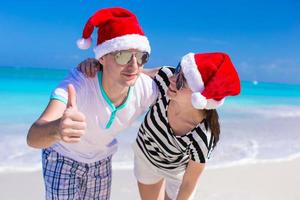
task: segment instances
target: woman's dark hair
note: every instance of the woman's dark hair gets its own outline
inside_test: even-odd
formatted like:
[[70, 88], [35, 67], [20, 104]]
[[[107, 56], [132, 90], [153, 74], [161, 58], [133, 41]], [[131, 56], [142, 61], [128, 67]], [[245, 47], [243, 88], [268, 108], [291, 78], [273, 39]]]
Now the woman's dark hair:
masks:
[[211, 109], [213, 110], [206, 110], [206, 119], [208, 123], [208, 125], [214, 138], [213, 143], [213, 147], [215, 147], [219, 140], [220, 130], [219, 117], [216, 109]]

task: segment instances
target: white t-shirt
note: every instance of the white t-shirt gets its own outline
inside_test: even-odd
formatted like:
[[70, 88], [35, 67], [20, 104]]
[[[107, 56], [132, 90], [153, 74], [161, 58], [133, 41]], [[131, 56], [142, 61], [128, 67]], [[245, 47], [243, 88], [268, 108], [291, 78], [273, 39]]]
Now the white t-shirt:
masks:
[[75, 68], [70, 71], [70, 73], [59, 85], [53, 92], [50, 99], [56, 99], [66, 103], [68, 98], [67, 89], [67, 85], [71, 83], [74, 85], [76, 92], [76, 97], [78, 110], [84, 114], [86, 118], [87, 126], [86, 132], [79, 143], [74, 143], [70, 144], [62, 141], [57, 143], [52, 146], [54, 150], [65, 156], [80, 162], [89, 163], [96, 162], [109, 156], [116, 152], [117, 148], [117, 144], [116, 135], [127, 127], [142, 114], [147, 111], [149, 107], [157, 97], [157, 87], [155, 83], [151, 78], [144, 74], [141, 74], [138, 78], [134, 86], [130, 88], [127, 99], [123, 104], [116, 108], [115, 107], [105, 93], [100, 83], [102, 82], [102, 72], [99, 72], [97, 77], [91, 78], [87, 78]]

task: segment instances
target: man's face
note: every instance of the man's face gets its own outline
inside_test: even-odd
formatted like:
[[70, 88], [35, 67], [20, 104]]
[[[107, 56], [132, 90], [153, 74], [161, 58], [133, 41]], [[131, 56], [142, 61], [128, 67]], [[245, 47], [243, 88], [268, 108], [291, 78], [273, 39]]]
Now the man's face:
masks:
[[132, 49], [130, 50], [126, 50], [130, 52], [132, 56], [130, 60], [126, 63], [118, 64], [118, 60], [117, 59], [120, 55], [115, 52], [114, 53], [110, 53], [100, 58], [100, 62], [103, 66], [103, 70], [104, 76], [109, 77], [109, 79], [120, 86], [125, 87], [133, 86], [135, 83], [143, 67], [143, 65], [139, 64], [138, 61], [137, 54], [137, 50]]

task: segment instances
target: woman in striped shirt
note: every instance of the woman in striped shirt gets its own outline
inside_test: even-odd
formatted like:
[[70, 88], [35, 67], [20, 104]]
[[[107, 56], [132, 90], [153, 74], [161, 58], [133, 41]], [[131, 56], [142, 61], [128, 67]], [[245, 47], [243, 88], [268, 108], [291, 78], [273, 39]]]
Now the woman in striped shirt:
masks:
[[220, 130], [216, 108], [222, 105], [226, 96], [231, 96], [239, 94], [240, 90], [240, 82], [236, 71], [228, 55], [221, 53], [211, 53], [199, 54], [189, 53], [183, 57], [176, 69], [169, 67], [163, 67], [155, 74], [154, 79], [158, 87], [159, 92], [158, 97], [149, 110], [139, 130], [137, 138], [133, 146], [135, 157], [134, 172], [137, 179], [140, 193], [142, 200], [167, 199], [192, 199], [199, 178], [203, 170], [212, 150], [216, 145], [219, 139]]

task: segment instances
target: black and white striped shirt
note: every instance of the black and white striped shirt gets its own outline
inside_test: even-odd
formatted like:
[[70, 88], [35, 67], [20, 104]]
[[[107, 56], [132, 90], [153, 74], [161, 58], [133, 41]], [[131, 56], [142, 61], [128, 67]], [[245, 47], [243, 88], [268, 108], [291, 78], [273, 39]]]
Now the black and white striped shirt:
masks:
[[167, 111], [170, 100], [166, 94], [169, 84], [169, 78], [174, 74], [174, 68], [162, 67], [154, 79], [158, 87], [159, 93], [155, 103], [151, 107], [149, 111], [146, 115], [144, 121], [140, 127], [136, 141], [138, 148], [151, 163], [158, 168], [166, 170], [179, 169], [185, 169], [190, 159], [200, 163], [205, 163], [208, 158], [213, 146], [213, 137], [209, 128], [205, 120], [189, 132], [182, 136], [175, 136], [168, 122]]

